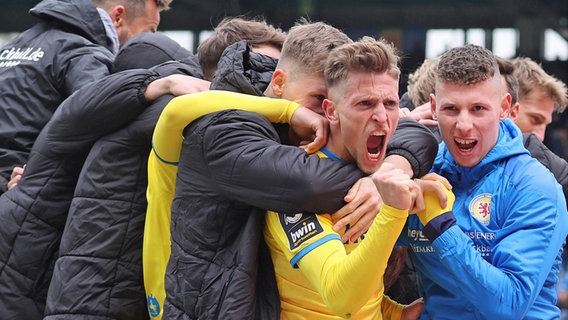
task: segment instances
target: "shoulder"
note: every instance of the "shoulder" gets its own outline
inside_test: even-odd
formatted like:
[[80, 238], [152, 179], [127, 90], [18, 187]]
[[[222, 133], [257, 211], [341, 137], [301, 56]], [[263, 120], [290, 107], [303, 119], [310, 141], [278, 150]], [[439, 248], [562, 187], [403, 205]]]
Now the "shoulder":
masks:
[[278, 135], [273, 125], [262, 115], [252, 112], [231, 109], [216, 112], [206, 115], [191, 123], [183, 134], [187, 136], [189, 132], [200, 135], [210, 139], [226, 138], [227, 139], [245, 135], [250, 136], [255, 136], [260, 135], [268, 138], [272, 140], [279, 141]]
[[511, 196], [524, 200], [529, 198], [538, 199], [539, 202], [549, 199], [555, 203], [561, 194], [558, 182], [550, 171], [541, 163], [527, 154], [522, 154], [514, 157], [510, 158], [505, 162], [503, 170], [504, 176], [502, 177], [510, 187]]

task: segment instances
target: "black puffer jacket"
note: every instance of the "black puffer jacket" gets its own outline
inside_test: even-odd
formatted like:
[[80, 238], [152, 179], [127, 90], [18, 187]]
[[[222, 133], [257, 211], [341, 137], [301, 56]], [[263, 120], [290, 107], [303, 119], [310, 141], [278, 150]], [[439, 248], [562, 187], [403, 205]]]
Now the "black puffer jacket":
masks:
[[[135, 69], [110, 75], [79, 90], [62, 104], [41, 133], [33, 148], [21, 181], [17, 186], [0, 197], [0, 238], [4, 240], [0, 244], [0, 319], [39, 319], [43, 317], [47, 293], [63, 230], [79, 174], [91, 147], [100, 137], [128, 124], [144, 111], [149, 105], [143, 95], [148, 83], [165, 75], [177, 73], [194, 74], [196, 62], [192, 59], [190, 64], [174, 63], [161, 66], [151, 70]], [[85, 288], [86, 281], [67, 293], [68, 303], [87, 305], [76, 292], [85, 289], [93, 294], [100, 294], [95, 287]], [[80, 272], [82, 269], [70, 269], [65, 272]], [[107, 303], [98, 306], [105, 309], [107, 313]], [[132, 306], [127, 300], [125, 306]], [[163, 61], [171, 60], [167, 56]], [[132, 300], [136, 297], [126, 297]]]
[[34, 141], [62, 101], [79, 88], [109, 74], [113, 56], [111, 52], [112, 42], [108, 40], [105, 29], [98, 12], [91, 0], [43, 0], [29, 12], [40, 20], [36, 25], [22, 33], [0, 50], [0, 194], [4, 192], [13, 167], [23, 165], [27, 160]]
[[[102, 135], [118, 128], [137, 116], [147, 105], [139, 88], [146, 86], [148, 82], [156, 78], [158, 74], [145, 72], [128, 72], [109, 76], [98, 83], [97, 90], [89, 92], [80, 90], [63, 103], [38, 137], [37, 143], [33, 147], [22, 179], [18, 185], [0, 196], [0, 287], [0, 319], [42, 319], [47, 291], [61, 236], [78, 175], [92, 144]], [[101, 108], [89, 104], [85, 101], [97, 101], [102, 97], [112, 97], [121, 101], [122, 105], [111, 105]], [[130, 80], [130, 86], [121, 86], [124, 81], [124, 77]]]
[[525, 148], [530, 152], [532, 157], [536, 159], [551, 171], [558, 182], [562, 187], [566, 199], [568, 199], [568, 162], [558, 156], [545, 146], [534, 134], [524, 133], [523, 138]]
[[[148, 156], [151, 149], [151, 137], [157, 120], [163, 108], [174, 97], [166, 95], [153, 102], [142, 114], [129, 124], [101, 138], [94, 144], [83, 165], [69, 211], [69, 216], [61, 240], [60, 255], [56, 263], [50, 287], [44, 319], [144, 319], [148, 318], [142, 274], [142, 243], [146, 209], [147, 167]], [[179, 62], [170, 62], [151, 69], [161, 74], [186, 74], [203, 78], [196, 57], [192, 56]], [[139, 58], [139, 52], [130, 52], [130, 59]]]
[[[279, 302], [274, 278], [263, 269], [271, 263], [258, 252], [263, 252], [262, 228], [266, 209], [282, 212], [334, 212], [344, 205], [343, 198], [355, 181], [363, 175], [354, 164], [345, 164], [329, 159], [308, 156], [298, 147], [281, 145], [278, 132], [263, 116], [242, 111], [223, 111], [203, 117], [187, 126], [179, 164], [174, 201], [172, 205], [172, 251], [166, 274], [166, 297], [163, 319], [279, 319]], [[425, 174], [430, 168], [437, 150], [436, 141], [428, 129], [409, 119], [401, 120], [401, 128], [392, 140], [389, 152], [408, 156], [418, 175]], [[257, 56], [244, 51], [230, 52], [234, 69], [245, 71], [245, 76], [234, 76], [225, 89], [243, 87], [250, 88], [251, 61]], [[259, 283], [267, 283], [268, 287], [257, 287]], [[227, 70], [219, 68], [219, 75]], [[230, 79], [223, 75], [218, 79]]]

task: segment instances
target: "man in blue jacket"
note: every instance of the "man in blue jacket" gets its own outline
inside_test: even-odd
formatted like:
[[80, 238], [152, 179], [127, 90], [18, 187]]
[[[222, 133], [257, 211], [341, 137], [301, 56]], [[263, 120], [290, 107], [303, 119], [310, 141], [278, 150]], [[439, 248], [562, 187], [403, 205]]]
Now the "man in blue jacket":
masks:
[[568, 228], [568, 217], [565, 200], [560, 187], [551, 173], [524, 149], [522, 133], [507, 117], [511, 101], [510, 94], [503, 90], [496, 58], [489, 50], [472, 44], [446, 51], [439, 62], [435, 92], [430, 99], [433, 116], [437, 121], [443, 139], [432, 170], [448, 179], [456, 196], [453, 211], [420, 220], [415, 216], [410, 216], [398, 244], [407, 245], [419, 275], [420, 288], [425, 299], [425, 306], [421, 319], [548, 319], [559, 317], [555, 288], [561, 257], [561, 252]]

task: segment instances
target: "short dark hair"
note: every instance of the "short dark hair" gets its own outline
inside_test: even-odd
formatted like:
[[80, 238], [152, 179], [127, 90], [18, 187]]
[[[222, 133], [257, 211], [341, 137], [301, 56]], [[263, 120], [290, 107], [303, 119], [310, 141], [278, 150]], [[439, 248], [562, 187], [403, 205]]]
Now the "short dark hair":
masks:
[[507, 85], [507, 90], [511, 97], [511, 106], [518, 102], [520, 88], [518, 79], [513, 75], [514, 67], [511, 61], [498, 56], [496, 58], [501, 76], [503, 76]]
[[198, 57], [200, 65], [204, 74], [204, 78], [208, 80], [212, 79], [215, 73], [219, 61], [224, 50], [230, 45], [242, 40], [247, 40], [248, 44], [253, 46], [256, 45], [267, 44], [275, 47], [281, 49], [286, 36], [282, 30], [269, 24], [261, 17], [252, 18], [238, 17], [225, 17], [214, 29], [214, 33], [199, 45], [198, 50]]
[[489, 79], [499, 74], [499, 68], [494, 54], [489, 50], [480, 46], [471, 44], [451, 49], [445, 52], [440, 58], [438, 65], [437, 78], [437, 82], [444, 82], [458, 84], [475, 84]]

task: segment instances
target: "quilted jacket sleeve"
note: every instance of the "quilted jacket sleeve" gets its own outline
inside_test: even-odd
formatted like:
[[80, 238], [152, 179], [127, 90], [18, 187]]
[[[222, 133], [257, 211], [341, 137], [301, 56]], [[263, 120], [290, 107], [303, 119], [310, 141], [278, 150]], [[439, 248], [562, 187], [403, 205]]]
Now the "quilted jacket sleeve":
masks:
[[389, 142], [387, 148], [387, 155], [400, 155], [409, 161], [413, 169], [414, 177], [421, 177], [428, 173], [432, 167], [435, 158], [438, 150], [438, 144], [436, 138], [427, 127], [410, 118], [400, 118], [398, 126], [393, 136]]
[[551, 171], [556, 179], [562, 187], [564, 195], [568, 200], [568, 162], [558, 156], [549, 149], [533, 134], [523, 134], [524, 144], [531, 154], [532, 157], [536, 159]]
[[[317, 212], [335, 212], [344, 205], [343, 198], [349, 189], [364, 174], [353, 164], [347, 164], [337, 161], [310, 156], [298, 147], [281, 145], [273, 127], [262, 115], [241, 111], [225, 111], [209, 116], [209, 121], [198, 122], [203, 128], [203, 137], [204, 153], [209, 171], [215, 180], [220, 192], [231, 198], [262, 208], [283, 213], [306, 211]], [[180, 160], [180, 166], [184, 164]]]

